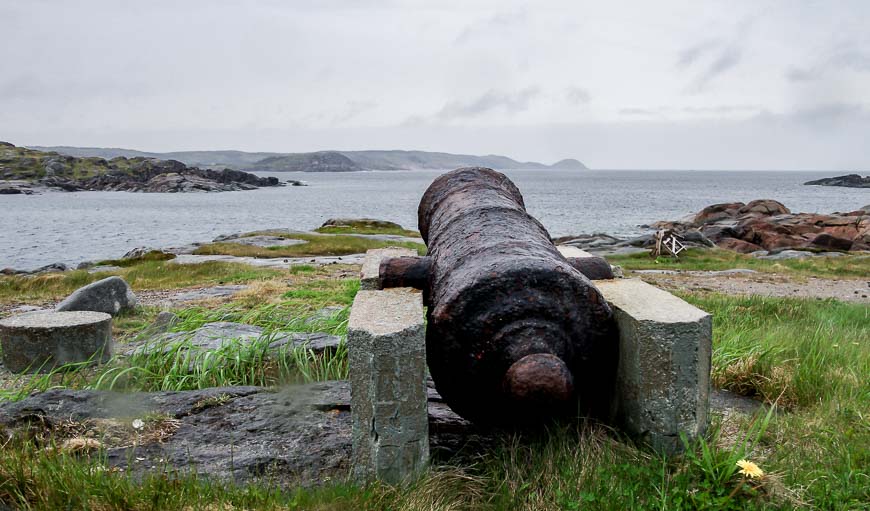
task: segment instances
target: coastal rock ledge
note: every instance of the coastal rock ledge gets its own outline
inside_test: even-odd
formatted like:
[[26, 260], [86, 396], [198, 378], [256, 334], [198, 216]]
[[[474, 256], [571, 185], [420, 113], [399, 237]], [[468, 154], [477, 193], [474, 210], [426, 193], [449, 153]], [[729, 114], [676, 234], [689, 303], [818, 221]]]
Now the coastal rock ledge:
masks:
[[53, 152], [44, 152], [16, 146], [0, 141], [0, 195], [27, 195], [44, 191], [125, 191], [159, 193], [236, 191], [285, 185], [274, 177], [259, 177], [250, 173], [231, 169], [213, 170], [190, 167], [178, 161], [139, 157], [131, 158], [119, 157], [108, 160], [96, 157], [84, 158], [63, 155]]
[[870, 188], [870, 176], [865, 176], [863, 177], [858, 174], [850, 174], [848, 175], [840, 176], [815, 180], [804, 183], [804, 185], [835, 186], [841, 187], [864, 188]]
[[679, 233], [699, 232], [719, 247], [743, 253], [751, 253], [761, 251], [776, 251], [788, 249], [851, 251], [870, 250], [870, 212], [866, 208], [844, 213], [821, 214], [809, 213], [793, 213], [781, 203], [773, 200], [756, 200], [745, 204], [740, 202], [717, 204], [706, 207], [698, 213], [680, 221], [660, 221], [651, 226], [657, 229], [669, 229]]

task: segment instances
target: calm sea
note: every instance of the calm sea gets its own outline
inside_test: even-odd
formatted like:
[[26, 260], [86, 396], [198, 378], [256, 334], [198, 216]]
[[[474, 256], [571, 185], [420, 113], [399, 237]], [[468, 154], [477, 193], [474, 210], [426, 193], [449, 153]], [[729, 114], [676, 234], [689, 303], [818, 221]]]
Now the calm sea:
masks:
[[[161, 247], [208, 241], [221, 234], [277, 227], [311, 230], [330, 217], [369, 217], [391, 220], [416, 229], [416, 210], [421, 194], [439, 172], [415, 171], [409, 172], [317, 173], [262, 173], [285, 179], [300, 179], [310, 184], [306, 187], [287, 187], [252, 191], [206, 194], [143, 194], [120, 192], [49, 193], [36, 196], [0, 196], [0, 268], [30, 269], [57, 261], [73, 264], [83, 261], [117, 257], [138, 246]], [[604, 171], [535, 171], [507, 171], [522, 191], [529, 212], [543, 222], [553, 236], [598, 232], [604, 232], [619, 236], [633, 236], [643, 232], [639, 225], [665, 219], [678, 219], [713, 203], [768, 198], [779, 200], [793, 211], [826, 213], [853, 210], [870, 203], [870, 190], [801, 185], [807, 180], [840, 174], [828, 172]]]

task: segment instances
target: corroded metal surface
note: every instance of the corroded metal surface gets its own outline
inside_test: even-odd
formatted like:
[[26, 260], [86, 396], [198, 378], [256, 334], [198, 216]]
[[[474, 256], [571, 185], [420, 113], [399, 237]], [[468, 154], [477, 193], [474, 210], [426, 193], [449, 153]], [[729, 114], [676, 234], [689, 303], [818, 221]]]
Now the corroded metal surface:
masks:
[[429, 257], [392, 257], [383, 259], [380, 264], [379, 271], [379, 286], [381, 289], [394, 287], [411, 287], [424, 290], [428, 287], [428, 280], [430, 271], [431, 261]]
[[602, 257], [596, 255], [591, 257], [571, 257], [567, 258], [568, 262], [585, 276], [591, 280], [613, 279], [614, 277], [612, 266]]
[[462, 168], [438, 177], [424, 194], [418, 210], [419, 229], [428, 247], [429, 264], [428, 289], [427, 363], [439, 392], [458, 415], [483, 424], [516, 424], [542, 421], [557, 415], [576, 413], [579, 397], [580, 413], [598, 412], [610, 396], [615, 365], [615, 335], [611, 310], [597, 289], [557, 251], [544, 227], [526, 212], [520, 191], [506, 176], [486, 168]]

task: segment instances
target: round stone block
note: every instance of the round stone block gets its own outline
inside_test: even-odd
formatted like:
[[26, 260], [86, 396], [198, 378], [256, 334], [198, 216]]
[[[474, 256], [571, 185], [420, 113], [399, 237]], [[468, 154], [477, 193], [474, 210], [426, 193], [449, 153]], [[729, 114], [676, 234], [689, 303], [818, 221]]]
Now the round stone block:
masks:
[[16, 372], [31, 371], [46, 371], [66, 364], [90, 361], [95, 363], [108, 361], [112, 353], [112, 317], [107, 313], [84, 311], [73, 312], [34, 312], [11, 317], [0, 321], [0, 343], [2, 347], [3, 361], [7, 369]]

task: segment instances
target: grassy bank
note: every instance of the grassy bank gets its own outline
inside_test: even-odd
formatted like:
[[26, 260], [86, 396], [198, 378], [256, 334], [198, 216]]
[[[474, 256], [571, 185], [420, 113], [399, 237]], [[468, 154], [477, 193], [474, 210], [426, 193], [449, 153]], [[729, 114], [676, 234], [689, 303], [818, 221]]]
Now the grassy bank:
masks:
[[[398, 487], [379, 485], [361, 487], [335, 481], [315, 489], [277, 489], [267, 481], [241, 486], [170, 471], [140, 480], [108, 469], [100, 451], [85, 454], [45, 448], [51, 437], [9, 434], [0, 457], [0, 504], [31, 509], [197, 509], [220, 510], [259, 509], [381, 510], [394, 509], [564, 509], [568, 510], [679, 509], [868, 509], [870, 490], [870, 306], [808, 299], [734, 297], [696, 292], [682, 297], [714, 315], [713, 379], [717, 386], [777, 407], [772, 414], [766, 406], [754, 417], [737, 414], [715, 415], [709, 436], [691, 445], [685, 455], [665, 459], [626, 441], [616, 432], [597, 424], [561, 425], [539, 434], [505, 434], [475, 454], [453, 459], [437, 458], [432, 470], [420, 480]], [[210, 321], [234, 321], [263, 327], [265, 335], [248, 347], [236, 343], [200, 358], [190, 358], [184, 349], [117, 359], [103, 366], [22, 378], [0, 396], [17, 400], [29, 392], [54, 387], [117, 389], [125, 391], [190, 389], [233, 384], [273, 385], [285, 382], [343, 378], [346, 374], [346, 351], [322, 358], [300, 349], [270, 355], [265, 348], [274, 332], [324, 332], [345, 335], [349, 306], [358, 290], [357, 268], [298, 266], [290, 270], [256, 270], [246, 266], [211, 263], [184, 267], [151, 260], [120, 270], [138, 289], [244, 281], [251, 286], [228, 303], [188, 306], [175, 311], [181, 319], [174, 331], [191, 331]], [[82, 272], [26, 278], [0, 278], [0, 300], [28, 293], [35, 299], [66, 294], [91, 277]], [[743, 265], [742, 257], [731, 261], [716, 252], [704, 256], [692, 254], [679, 263], [659, 263], [685, 269], [724, 269]], [[120, 319], [120, 343], [134, 340], [157, 311], [142, 309]], [[837, 263], [846, 270], [865, 261], [840, 259], [797, 261], [817, 272]], [[746, 457], [766, 471], [763, 479], [749, 480], [739, 474], [736, 462]], [[772, 271], [811, 271], [767, 260]], [[329, 305], [336, 308], [328, 316], [317, 313]]]
[[277, 276], [281, 272], [274, 270], [255, 268], [248, 265], [218, 262], [210, 262], [193, 265], [180, 265], [164, 261], [144, 261], [118, 271], [90, 273], [86, 270], [42, 274], [34, 276], [0, 276], [0, 303], [28, 303], [62, 299], [80, 287], [112, 275], [121, 276], [135, 290], [176, 289], [199, 285], [213, 285], [229, 283], [240, 283]]
[[766, 260], [734, 252], [717, 249], [704, 250], [698, 249], [690, 249], [681, 253], [678, 260], [667, 257], [652, 258], [645, 253], [617, 256], [607, 256], [607, 260], [612, 264], [619, 265], [628, 270], [643, 270], [650, 269], [700, 271], [713, 271], [740, 268], [750, 269], [762, 272], [773, 272], [798, 277], [857, 278], [866, 278], [870, 273], [870, 255], [865, 254], [855, 255], [845, 255], [838, 257], [813, 257], [802, 259]]
[[316, 232], [328, 234], [385, 234], [409, 237], [420, 237], [420, 233], [417, 231], [405, 229], [400, 225], [392, 222], [378, 220], [360, 219], [356, 219], [340, 225], [328, 225], [315, 229]]
[[[263, 335], [250, 344], [230, 342], [218, 351], [203, 353], [191, 352], [183, 342], [170, 351], [116, 358], [96, 368], [85, 364], [64, 367], [42, 375], [23, 375], [7, 383], [5, 390], [0, 389], [0, 399], [20, 399], [33, 392], [62, 387], [69, 388], [134, 391], [188, 390], [227, 385], [250, 385], [271, 386], [280, 384], [345, 378], [347, 369], [346, 353], [343, 347], [335, 354], [317, 356], [303, 348], [271, 352], [268, 347], [278, 333], [299, 332], [321, 332], [341, 336], [345, 336], [350, 305], [359, 287], [359, 279], [347, 278], [348, 267], [331, 265], [327, 267], [297, 266], [285, 271], [267, 271], [255, 281], [247, 281], [248, 287], [231, 303], [194, 305], [175, 311], [180, 319], [171, 332], [191, 332], [210, 322], [236, 322], [262, 327]], [[121, 351], [127, 343], [141, 341], [158, 310], [142, 307], [115, 318], [113, 336]], [[190, 264], [188, 279], [205, 270]], [[337, 310], [332, 314], [318, 315], [319, 310], [332, 306]], [[214, 268], [212, 262], [205, 267]]]
[[341, 234], [331, 235], [300, 233], [289, 234], [288, 233], [263, 233], [263, 234], [279, 236], [288, 239], [302, 240], [307, 243], [287, 246], [278, 246], [262, 247], [230, 242], [221, 242], [208, 244], [198, 247], [194, 253], [198, 255], [229, 255], [241, 257], [271, 258], [284, 257], [337, 256], [364, 253], [370, 249], [383, 248], [393, 246], [415, 249], [421, 255], [425, 254], [426, 247], [422, 242], [418, 243], [398, 241], [386, 241]]

